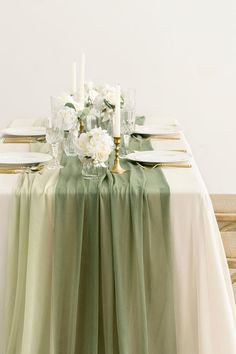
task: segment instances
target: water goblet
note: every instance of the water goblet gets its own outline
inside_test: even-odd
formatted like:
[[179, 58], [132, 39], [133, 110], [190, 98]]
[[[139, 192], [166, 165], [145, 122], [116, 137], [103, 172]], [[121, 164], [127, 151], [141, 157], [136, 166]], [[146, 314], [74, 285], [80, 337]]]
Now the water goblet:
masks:
[[124, 110], [124, 108], [121, 112], [121, 133], [123, 137], [124, 148], [124, 152], [126, 156], [130, 151], [129, 152], [129, 147], [130, 135], [134, 132], [135, 122], [135, 111], [133, 110]]
[[131, 88], [127, 88], [127, 89], [122, 90], [122, 96], [124, 101], [123, 105], [123, 109], [127, 111], [135, 111], [136, 105], [136, 93], [135, 89]]
[[48, 119], [46, 123], [46, 140], [51, 146], [52, 155], [53, 159], [51, 160], [47, 166], [48, 169], [54, 169], [63, 168], [58, 159], [58, 155], [59, 145], [63, 140], [64, 136], [64, 132], [61, 121], [57, 119]]

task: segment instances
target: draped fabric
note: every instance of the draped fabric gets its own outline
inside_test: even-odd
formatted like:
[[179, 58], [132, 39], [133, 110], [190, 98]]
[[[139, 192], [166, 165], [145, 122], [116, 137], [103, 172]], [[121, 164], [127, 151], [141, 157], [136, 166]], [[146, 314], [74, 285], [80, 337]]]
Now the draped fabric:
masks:
[[52, 174], [46, 173], [42, 175], [36, 174], [32, 174], [20, 176], [14, 197], [11, 221], [11, 228], [9, 236], [8, 255], [8, 263], [6, 304], [4, 354], [31, 354], [45, 354], [50, 353], [50, 339], [51, 303], [52, 263], [53, 235], [55, 215], [54, 210], [54, 202], [56, 182], [58, 177], [58, 172]]
[[[22, 176], [15, 194], [9, 245], [8, 287], [7, 291], [5, 347], [5, 354], [166, 354], [176, 354], [176, 346], [171, 254], [171, 243], [169, 225], [169, 188], [161, 169], [145, 170], [138, 166], [123, 161], [123, 166], [128, 170], [122, 175], [113, 175], [108, 171], [104, 178], [97, 180], [84, 180], [81, 175], [81, 163], [77, 158], [64, 156], [62, 162], [66, 167], [59, 172]], [[131, 140], [132, 148], [147, 150], [151, 148], [150, 143]]]

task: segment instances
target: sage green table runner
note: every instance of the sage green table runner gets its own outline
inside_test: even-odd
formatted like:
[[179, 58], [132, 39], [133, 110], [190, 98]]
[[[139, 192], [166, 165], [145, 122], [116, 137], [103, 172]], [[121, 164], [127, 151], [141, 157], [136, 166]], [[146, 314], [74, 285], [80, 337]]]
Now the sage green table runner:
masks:
[[[78, 159], [64, 157], [62, 162], [65, 166], [59, 174], [27, 175], [21, 178], [15, 197], [15, 206], [13, 216], [13, 226], [10, 239], [8, 300], [7, 309], [6, 354], [161, 354], [176, 354], [174, 304], [172, 281], [171, 250], [171, 236], [169, 228], [169, 188], [161, 169], [146, 170], [127, 162], [122, 162], [127, 171], [124, 175], [113, 175], [108, 171], [105, 177], [99, 180], [84, 180], [81, 175], [81, 165]], [[135, 149], [149, 150], [150, 146], [148, 141], [139, 142], [134, 140], [130, 144], [136, 144]]]

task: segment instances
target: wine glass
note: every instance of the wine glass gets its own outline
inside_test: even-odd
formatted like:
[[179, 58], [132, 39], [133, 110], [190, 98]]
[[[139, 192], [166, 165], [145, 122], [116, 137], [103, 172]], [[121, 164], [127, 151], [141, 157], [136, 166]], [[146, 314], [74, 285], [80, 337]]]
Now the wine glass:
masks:
[[135, 96], [135, 89], [129, 88], [122, 91], [122, 95], [124, 103], [121, 112], [121, 133], [123, 137], [123, 149], [126, 156], [130, 151], [129, 150], [129, 145], [130, 135], [134, 132], [135, 124], [135, 105], [136, 101]]
[[63, 140], [64, 136], [63, 121], [57, 114], [56, 103], [56, 99], [55, 97], [51, 97], [51, 117], [46, 120], [46, 140], [51, 146], [52, 156], [53, 158], [48, 165], [48, 169], [52, 169], [63, 168], [58, 159], [58, 155], [59, 145]]
[[121, 131], [123, 138], [125, 154], [126, 155], [130, 152], [129, 149], [129, 145], [130, 135], [134, 132], [135, 122], [135, 114], [134, 110], [124, 110], [124, 108], [121, 112]]
[[135, 111], [136, 103], [136, 93], [135, 89], [131, 88], [127, 88], [127, 89], [122, 90], [122, 96], [124, 101], [123, 105], [123, 109], [126, 110], [131, 111]]

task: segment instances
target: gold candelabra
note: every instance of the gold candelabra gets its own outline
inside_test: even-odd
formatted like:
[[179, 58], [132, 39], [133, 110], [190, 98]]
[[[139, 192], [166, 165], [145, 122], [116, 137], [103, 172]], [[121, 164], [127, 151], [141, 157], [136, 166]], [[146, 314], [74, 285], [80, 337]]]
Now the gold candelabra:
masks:
[[113, 173], [121, 174], [125, 172], [126, 170], [121, 167], [119, 157], [120, 142], [121, 138], [119, 137], [114, 137], [115, 151], [115, 157], [113, 166], [111, 170], [112, 174]]

